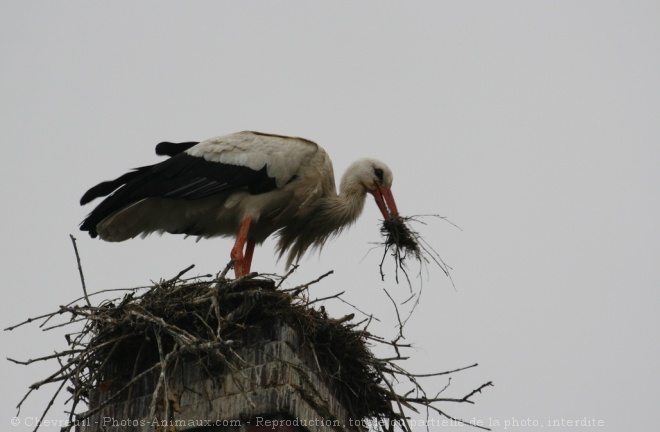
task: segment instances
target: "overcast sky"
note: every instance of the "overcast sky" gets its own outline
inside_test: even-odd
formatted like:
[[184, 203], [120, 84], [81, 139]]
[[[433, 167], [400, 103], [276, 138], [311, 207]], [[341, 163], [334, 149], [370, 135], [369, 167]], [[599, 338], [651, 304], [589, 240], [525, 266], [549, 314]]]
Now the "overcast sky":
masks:
[[[91, 209], [77, 204], [82, 193], [97, 183], [123, 174], [127, 169], [159, 161], [152, 151], [157, 142], [199, 140], [247, 129], [306, 137], [322, 145], [333, 158], [337, 178], [354, 158], [369, 156], [388, 162], [395, 175], [393, 191], [401, 213], [444, 215], [463, 229], [432, 218], [419, 229], [452, 268], [455, 287], [437, 268], [428, 270], [420, 306], [406, 327], [407, 340], [416, 346], [406, 367], [415, 372], [434, 372], [479, 363], [479, 367], [456, 375], [445, 395], [461, 396], [489, 379], [496, 383], [467, 406], [444, 406], [450, 414], [490, 422], [535, 421], [546, 428], [548, 420], [594, 418], [605, 426], [565, 430], [649, 430], [657, 424], [660, 309], [660, 4], [655, 1], [569, 1], [297, 2], [153, 1], [129, 2], [0, 2], [0, 71], [2, 274], [5, 295], [1, 306], [2, 328], [52, 310], [82, 294], [69, 234], [77, 236], [89, 291], [136, 286], [172, 276], [194, 262], [198, 274], [216, 272], [228, 262], [231, 240], [199, 241], [170, 235], [109, 245], [78, 232], [78, 224]], [[399, 301], [407, 297], [408, 288], [378, 274], [379, 251], [369, 251], [379, 238], [379, 212], [371, 200], [359, 222], [347, 234], [326, 245], [322, 254], [307, 257], [290, 284], [305, 283], [332, 269], [336, 273], [312, 288], [312, 295], [320, 297], [346, 290], [346, 300], [382, 319], [373, 329], [386, 337], [394, 336], [396, 320], [384, 287]], [[54, 387], [43, 388], [23, 405], [19, 427], [10, 427], [16, 404], [30, 384], [53, 372], [54, 363], [25, 367], [2, 361], [1, 430], [31, 430], [23, 425], [39, 417]], [[62, 334], [29, 327], [1, 334], [2, 357], [29, 359], [67, 348]], [[283, 263], [273, 258], [271, 241], [256, 250], [253, 271], [284, 273]], [[351, 312], [343, 303], [325, 305], [335, 317]], [[46, 419], [65, 419], [59, 402]], [[431, 393], [447, 384], [440, 379], [427, 382]]]

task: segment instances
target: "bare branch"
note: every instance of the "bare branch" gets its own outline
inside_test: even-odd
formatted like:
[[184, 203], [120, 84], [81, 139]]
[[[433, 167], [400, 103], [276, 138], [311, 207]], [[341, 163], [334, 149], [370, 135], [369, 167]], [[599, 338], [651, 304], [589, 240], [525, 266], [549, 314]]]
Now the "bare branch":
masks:
[[81, 264], [81, 261], [77, 246], [76, 240], [74, 236], [70, 235], [74, 250], [78, 266], [79, 273], [83, 291], [84, 295], [87, 305], [91, 307], [91, 304], [87, 292], [84, 276]]

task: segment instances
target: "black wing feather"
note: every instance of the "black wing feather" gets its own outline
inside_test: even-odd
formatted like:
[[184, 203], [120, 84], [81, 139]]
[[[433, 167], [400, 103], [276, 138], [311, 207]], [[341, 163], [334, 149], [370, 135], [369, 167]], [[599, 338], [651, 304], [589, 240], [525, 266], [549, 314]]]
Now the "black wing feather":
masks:
[[111, 194], [96, 207], [81, 224], [80, 229], [88, 232], [93, 237], [97, 236], [96, 225], [101, 221], [115, 212], [133, 203], [145, 198], [156, 197], [175, 198], [192, 200], [206, 197], [239, 188], [244, 188], [251, 194], [265, 193], [276, 188], [276, 180], [268, 176], [266, 165], [258, 171], [247, 167], [208, 161], [203, 158], [181, 152], [158, 164], [138, 168], [112, 181], [103, 182], [87, 191], [80, 200], [82, 205], [95, 198]]
[[[154, 166], [147, 166], [145, 167], [135, 168], [134, 171], [125, 174], [114, 180], [100, 183], [86, 192], [80, 200], [82, 206], [97, 198], [108, 195], [124, 184], [142, 175], [146, 169], [152, 168]], [[162, 142], [156, 145], [155, 150], [156, 154], [160, 156], [167, 156], [172, 157], [184, 152], [195, 145], [199, 144], [199, 142], [186, 142], [180, 143]]]
[[195, 145], [199, 144], [199, 142], [187, 142], [179, 143], [165, 142], [161, 142], [156, 146], [155, 151], [157, 155], [164, 156], [168, 156], [172, 157], [178, 154], [182, 153]]
[[97, 198], [109, 195], [118, 188], [143, 174], [143, 170], [151, 167], [140, 167], [142, 168], [137, 168], [133, 171], [127, 173], [114, 180], [102, 182], [88, 190], [80, 199], [80, 204], [84, 205]]

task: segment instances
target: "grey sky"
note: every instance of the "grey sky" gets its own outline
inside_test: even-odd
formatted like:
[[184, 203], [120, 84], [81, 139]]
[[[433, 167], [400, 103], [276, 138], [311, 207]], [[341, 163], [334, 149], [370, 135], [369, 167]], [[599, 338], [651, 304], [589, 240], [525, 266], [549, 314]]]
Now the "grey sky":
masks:
[[[3, 280], [2, 327], [54, 309], [82, 293], [68, 234], [77, 235], [89, 290], [128, 287], [171, 276], [194, 262], [200, 274], [215, 272], [228, 262], [230, 240], [200, 241], [167, 235], [112, 245], [87, 238], [76, 227], [90, 209], [77, 206], [86, 188], [124, 173], [127, 169], [158, 161], [152, 150], [158, 141], [199, 140], [246, 129], [301, 136], [319, 142], [333, 158], [337, 178], [352, 160], [369, 155], [387, 162], [396, 174], [393, 191], [402, 214], [441, 214], [463, 229], [430, 219], [421, 232], [452, 267], [456, 290], [437, 268], [424, 277], [423, 301], [405, 330], [414, 346], [408, 368], [421, 372], [447, 370], [478, 362], [480, 367], [455, 376], [448, 391], [458, 396], [491, 379], [496, 383], [470, 406], [446, 407], [449, 412], [471, 419], [507, 421], [597, 418], [606, 424], [595, 431], [648, 430], [658, 403], [660, 248], [660, 79], [660, 5], [654, 1], [354, 2], [4, 2], [0, 3], [2, 174]], [[393, 336], [395, 320], [383, 287], [402, 301], [409, 291], [390, 277], [382, 284], [378, 273], [379, 251], [368, 252], [379, 236], [377, 207], [368, 201], [364, 215], [352, 230], [304, 260], [291, 284], [306, 282], [333, 268], [336, 273], [311, 291], [318, 297], [345, 290], [348, 301], [381, 317], [380, 333]], [[2, 430], [31, 430], [8, 425], [16, 404], [30, 384], [52, 372], [53, 365], [18, 366], [3, 361]], [[28, 359], [65, 347], [61, 333], [44, 333], [30, 327], [2, 334], [3, 357]], [[252, 270], [283, 273], [270, 241], [256, 251]], [[18, 418], [39, 417], [52, 388], [45, 388], [29, 399]], [[326, 306], [336, 316], [348, 313], [348, 307], [333, 303]], [[61, 404], [47, 418], [63, 419]], [[441, 389], [446, 381], [429, 382], [431, 389]]]

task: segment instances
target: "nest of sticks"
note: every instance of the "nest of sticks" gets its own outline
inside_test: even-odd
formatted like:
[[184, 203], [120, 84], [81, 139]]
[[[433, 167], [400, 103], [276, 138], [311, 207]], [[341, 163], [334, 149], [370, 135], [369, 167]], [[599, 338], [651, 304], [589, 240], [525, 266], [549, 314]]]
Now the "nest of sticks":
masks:
[[[472, 397], [492, 383], [484, 384], [463, 396], [448, 398], [441, 395], [448, 385], [433, 395], [428, 395], [423, 381], [476, 366], [476, 364], [451, 371], [419, 375], [407, 372], [400, 364], [406, 357], [402, 354], [410, 345], [402, 343], [400, 336], [391, 341], [370, 333], [367, 329], [372, 318], [367, 316], [361, 321], [353, 323], [353, 314], [336, 320], [330, 318], [319, 302], [339, 298], [341, 294], [310, 300], [309, 287], [329, 274], [309, 283], [284, 290], [281, 285], [286, 278], [263, 277], [253, 274], [238, 280], [226, 279], [224, 274], [183, 279], [182, 275], [193, 266], [173, 278], [145, 287], [110, 291], [122, 293], [120, 297], [93, 305], [90, 298], [105, 291], [83, 297], [48, 314], [29, 319], [5, 330], [11, 330], [28, 323], [38, 323], [45, 330], [62, 327], [78, 327], [66, 336], [67, 348], [54, 354], [27, 361], [8, 360], [25, 365], [40, 361], [53, 361], [56, 370], [48, 377], [33, 384], [18, 405], [18, 409], [31, 393], [48, 384], [55, 384], [57, 388], [42, 418], [61, 392], [68, 395], [70, 425], [65, 431], [95, 414], [127, 393], [139, 380], [152, 375], [158, 380], [153, 394], [151, 412], [155, 412], [157, 401], [177, 363], [184, 361], [202, 362], [207, 370], [215, 373], [232, 372], [241, 361], [235, 354], [235, 349], [243, 343], [246, 328], [276, 319], [294, 328], [307, 346], [313, 350], [321, 376], [332, 382], [339, 394], [339, 399], [353, 418], [374, 421], [378, 430], [411, 430], [406, 414], [407, 410], [433, 412], [453, 421], [469, 424], [451, 416], [440, 406], [446, 402], [473, 403]], [[101, 402], [92, 400], [95, 391], [107, 384], [109, 370], [128, 370], [130, 377], [118, 388], [114, 388]], [[371, 351], [376, 344], [389, 348], [395, 354], [387, 358], [377, 358]]]

